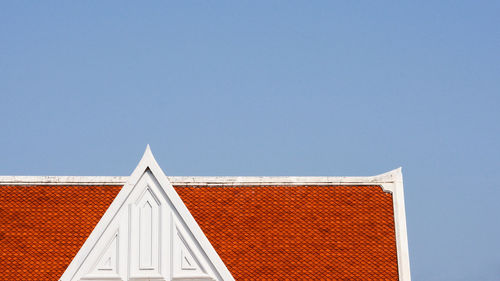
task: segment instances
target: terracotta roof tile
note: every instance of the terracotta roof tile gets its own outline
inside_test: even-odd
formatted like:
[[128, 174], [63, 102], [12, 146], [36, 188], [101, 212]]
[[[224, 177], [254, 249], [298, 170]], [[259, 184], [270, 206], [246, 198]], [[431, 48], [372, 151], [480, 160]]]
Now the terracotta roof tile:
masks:
[[[224, 262], [237, 280], [295, 280], [299, 279], [322, 280], [397, 280], [397, 262], [392, 204], [392, 194], [384, 193], [379, 186], [286, 186], [198, 187], [176, 187], [177, 191]], [[2, 272], [0, 280], [57, 280], [62, 274], [119, 191], [122, 186], [0, 186], [0, 268]]]
[[122, 186], [0, 186], [0, 271], [1, 269], [0, 280], [58, 280], [115, 197]]
[[377, 186], [267, 186], [239, 187], [179, 187], [177, 191], [236, 280], [300, 280], [316, 280], [320, 279], [337, 280], [398, 280], [396, 245], [391, 194], [385, 193]]

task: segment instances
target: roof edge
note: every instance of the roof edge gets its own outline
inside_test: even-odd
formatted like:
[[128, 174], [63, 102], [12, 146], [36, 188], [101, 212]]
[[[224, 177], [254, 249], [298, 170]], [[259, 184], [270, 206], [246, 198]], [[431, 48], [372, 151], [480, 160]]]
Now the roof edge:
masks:
[[[247, 185], [330, 185], [355, 184], [366, 185], [379, 184], [398, 183], [402, 182], [402, 178], [401, 167], [388, 172], [374, 176], [362, 177], [323, 176], [169, 176], [168, 178], [172, 185], [184, 186], [189, 185], [201, 185], [205, 186], [216, 185], [236, 186]], [[129, 178], [128, 176], [0, 176], [0, 185], [122, 185], [126, 183]]]
[[0, 176], [0, 185], [123, 185], [127, 181], [128, 177], [126, 176]]

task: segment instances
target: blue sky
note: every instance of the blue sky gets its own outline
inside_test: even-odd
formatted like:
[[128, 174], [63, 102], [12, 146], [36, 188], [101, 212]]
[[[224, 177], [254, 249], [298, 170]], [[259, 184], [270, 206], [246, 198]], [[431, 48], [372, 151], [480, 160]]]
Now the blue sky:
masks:
[[163, 1], [115, 1], [44, 2], [4, 1], [0, 8], [0, 175], [128, 175], [134, 169], [148, 142], [167, 175], [239, 175], [370, 176], [403, 166], [412, 272], [413, 280], [500, 280], [500, 219], [498, 174], [500, 154], [500, 4], [496, 1], [419, 1], [415, 3], [390, 2], [278, 1], [184, 1], [176, 3]]

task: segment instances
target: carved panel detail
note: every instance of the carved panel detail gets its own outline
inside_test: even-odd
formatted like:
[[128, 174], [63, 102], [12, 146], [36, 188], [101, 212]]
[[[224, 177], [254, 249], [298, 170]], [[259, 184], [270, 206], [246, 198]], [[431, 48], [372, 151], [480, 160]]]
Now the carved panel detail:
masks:
[[145, 190], [136, 203], [131, 205], [131, 229], [130, 233], [131, 239], [130, 243], [131, 247], [131, 276], [148, 276], [161, 274], [160, 263], [160, 236], [161, 222], [160, 218], [161, 214], [160, 202], [151, 187], [147, 186]]
[[140, 256], [139, 254], [140, 268], [143, 269], [149, 269], [153, 268], [153, 250], [152, 246], [153, 242], [153, 214], [152, 207], [149, 201], [146, 201], [140, 209], [140, 213], [139, 219], [140, 223], [139, 238], [139, 242]]
[[119, 256], [119, 233], [117, 230], [116, 233], [112, 236], [110, 241], [106, 245], [103, 252], [100, 255], [96, 263], [92, 267], [90, 271], [82, 280], [91, 279], [93, 280], [97, 278], [115, 279], [119, 279], [119, 264], [118, 260]]
[[196, 264], [196, 262], [192, 257], [190, 253], [184, 249], [182, 249], [181, 252], [181, 270], [195, 270], [197, 269]]
[[197, 250], [194, 242], [181, 225], [176, 225], [173, 229], [174, 233], [173, 238], [174, 236], [173, 245], [174, 243], [172, 259], [173, 257], [173, 276], [175, 280], [214, 280], [208, 273], [206, 269], [201, 263], [202, 255]]

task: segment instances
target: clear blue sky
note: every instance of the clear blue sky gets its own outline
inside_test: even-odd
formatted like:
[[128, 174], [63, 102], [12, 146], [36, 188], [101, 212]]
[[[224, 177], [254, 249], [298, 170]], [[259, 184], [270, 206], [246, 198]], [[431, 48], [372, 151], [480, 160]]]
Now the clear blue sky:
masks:
[[499, 182], [500, 152], [500, 3], [496, 1], [413, 1], [419, 3], [332, 1], [198, 1], [194, 2], [82, 1], [75, 2], [3, 1], [0, 7], [0, 175], [128, 175], [134, 169], [148, 142], [167, 175], [297, 175], [370, 176], [403, 166], [413, 280], [500, 280], [500, 186]]

